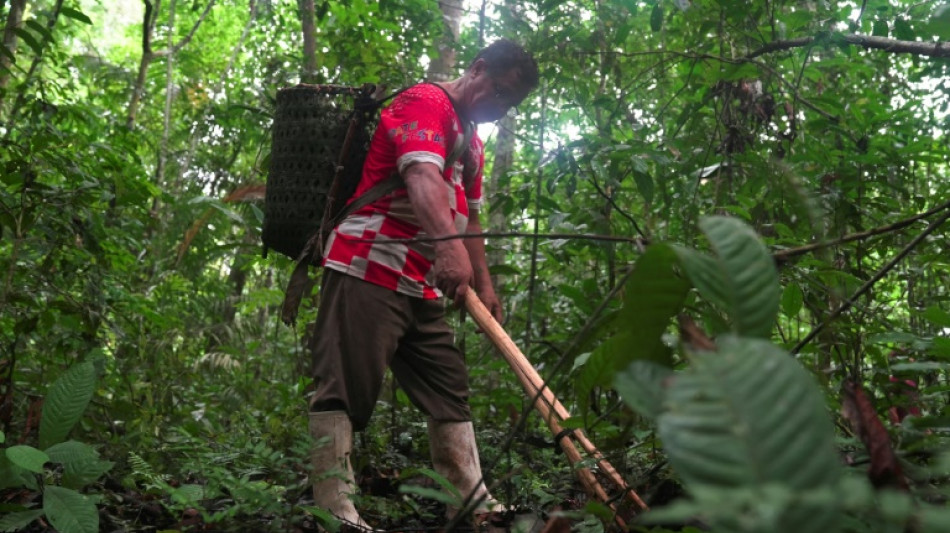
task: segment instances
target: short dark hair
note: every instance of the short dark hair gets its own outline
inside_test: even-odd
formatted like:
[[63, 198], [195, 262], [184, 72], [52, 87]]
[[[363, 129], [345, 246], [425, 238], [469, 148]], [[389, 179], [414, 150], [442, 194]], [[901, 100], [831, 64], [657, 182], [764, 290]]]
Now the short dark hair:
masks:
[[487, 47], [479, 51], [469, 66], [470, 68], [478, 59], [484, 59], [487, 66], [487, 71], [492, 77], [501, 76], [513, 68], [520, 69], [521, 81], [533, 90], [539, 83], [539, 73], [537, 64], [532, 55], [519, 44], [509, 39], [500, 39], [495, 41]]

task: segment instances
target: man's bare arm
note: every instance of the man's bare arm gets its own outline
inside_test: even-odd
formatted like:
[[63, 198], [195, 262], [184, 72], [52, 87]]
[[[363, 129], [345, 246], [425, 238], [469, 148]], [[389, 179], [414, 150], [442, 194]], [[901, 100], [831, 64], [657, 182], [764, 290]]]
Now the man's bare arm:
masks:
[[[435, 237], [444, 237], [458, 234], [449, 207], [449, 192], [445, 181], [437, 165], [430, 163], [416, 163], [404, 170], [403, 175], [412, 208], [423, 230], [429, 235]], [[434, 265], [436, 286], [446, 296], [454, 300], [463, 301], [468, 288], [475, 284], [472, 261], [466, 248], [459, 238], [433, 242], [436, 256]]]
[[[503, 317], [502, 308], [493, 286], [488, 268], [486, 257], [484, 239], [480, 237], [464, 239], [464, 244], [472, 263], [474, 280], [474, 288], [479, 297], [496, 320], [501, 324]], [[470, 210], [466, 234], [480, 234], [482, 230], [479, 218], [479, 210], [473, 206]]]

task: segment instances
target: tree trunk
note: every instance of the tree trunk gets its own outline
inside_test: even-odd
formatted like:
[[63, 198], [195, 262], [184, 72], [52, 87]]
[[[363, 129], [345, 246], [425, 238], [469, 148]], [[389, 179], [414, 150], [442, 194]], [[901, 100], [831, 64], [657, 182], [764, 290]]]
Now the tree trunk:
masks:
[[[145, 87], [147, 71], [154, 58], [177, 53], [190, 42], [198, 28], [205, 19], [214, 5], [216, 0], [210, 0], [201, 15], [187, 35], [177, 44], [172, 45], [172, 38], [169, 38], [169, 49], [155, 51], [151, 50], [151, 40], [162, 0], [156, 0], [154, 7], [149, 0], [144, 0], [145, 6], [145, 12], [143, 24], [142, 53], [137, 79], [134, 87], [127, 114], [127, 126], [130, 130], [135, 124], [137, 112]], [[171, 30], [168, 35], [172, 35]]]
[[[6, 22], [3, 40], [3, 44], [10, 53], [10, 56], [15, 56], [18, 44], [18, 39], [14, 29], [20, 27], [27, 0], [12, 0]], [[0, 57], [0, 92], [0, 111], [2, 111], [3, 103], [3, 98], [2, 93], [9, 83], [11, 62], [7, 55], [3, 54]]]
[[[506, 116], [499, 122], [498, 133], [495, 143], [494, 159], [490, 179], [485, 185], [487, 204], [494, 207], [495, 202], [510, 195], [510, 189], [507, 185], [502, 183], [502, 179], [510, 170], [513, 164], [514, 148], [515, 139], [514, 132], [516, 125], [515, 119]], [[498, 209], [492, 209], [489, 214], [487, 231], [492, 233], [508, 231], [508, 221], [506, 215]], [[487, 255], [488, 266], [505, 264], [506, 250], [499, 240], [494, 245], [489, 247]], [[497, 293], [501, 291], [504, 281], [501, 275], [492, 275], [492, 281]]]
[[56, 24], [63, 7], [64, 0], [56, 0], [55, 5], [46, 25], [47, 31], [39, 46], [40, 54], [35, 55], [31, 63], [23, 83], [23, 88], [17, 93], [17, 97], [14, 103], [8, 121], [7, 119], [8, 134], [14, 129], [19, 113], [24, 108], [26, 97], [26, 92], [30, 86], [43, 57], [41, 52], [50, 44], [52, 30]]
[[461, 0], [441, 0], [440, 4], [443, 18], [443, 33], [438, 45], [439, 55], [430, 62], [427, 77], [430, 81], [449, 81], [455, 78], [456, 58], [455, 48], [459, 40], [461, 16], [463, 12]]
[[317, 63], [316, 59], [315, 14], [315, 9], [314, 0], [298, 0], [302, 29], [304, 45], [304, 63], [301, 75], [301, 81], [304, 83], [314, 83], [316, 79]]
[[[165, 98], [163, 117], [163, 129], [156, 169], [155, 182], [157, 186], [161, 187], [165, 184], [164, 176], [168, 155], [168, 146], [170, 137], [172, 106], [175, 91], [174, 82], [174, 39], [176, 6], [177, 0], [170, 0], [167, 34], [169, 52], [166, 57], [166, 75]], [[172, 191], [174, 195], [179, 191]]]
[[132, 129], [135, 123], [137, 116], [137, 110], [141, 100], [145, 85], [147, 72], [150, 65], [155, 56], [151, 49], [151, 39], [157, 17], [158, 10], [160, 9], [161, 0], [156, 0], [155, 6], [148, 0], [144, 0], [145, 7], [142, 33], [142, 56], [140, 62], [138, 73], [127, 112], [126, 125], [128, 129]]

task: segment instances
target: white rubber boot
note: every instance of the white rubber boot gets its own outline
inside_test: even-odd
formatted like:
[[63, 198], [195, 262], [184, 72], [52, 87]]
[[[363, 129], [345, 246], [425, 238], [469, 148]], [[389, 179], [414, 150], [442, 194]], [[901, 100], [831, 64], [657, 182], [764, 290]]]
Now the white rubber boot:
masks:
[[347, 414], [343, 411], [309, 412], [309, 429], [314, 445], [311, 455], [313, 467], [313, 493], [315, 506], [327, 510], [345, 524], [361, 531], [374, 531], [359, 515], [349, 496], [357, 490], [350, 460], [352, 449], [352, 424]]
[[[476, 515], [505, 511], [503, 507], [492, 497], [482, 479], [482, 474], [472, 422], [442, 422], [428, 419], [429, 443], [434, 470], [448, 480], [459, 492], [464, 501], [472, 494], [468, 502], [480, 501], [474, 512]], [[451, 520], [460, 509], [450, 505], [446, 510], [446, 517]]]

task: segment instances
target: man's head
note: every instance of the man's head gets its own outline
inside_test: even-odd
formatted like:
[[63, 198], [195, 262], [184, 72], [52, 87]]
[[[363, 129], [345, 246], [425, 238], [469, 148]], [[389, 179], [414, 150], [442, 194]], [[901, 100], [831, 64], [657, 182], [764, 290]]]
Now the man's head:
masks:
[[512, 108], [516, 106], [538, 85], [539, 79], [538, 67], [533, 57], [518, 44], [508, 39], [501, 39], [481, 50], [470, 64], [465, 76], [469, 78], [464, 98], [469, 119], [477, 123], [490, 122], [500, 119]]

